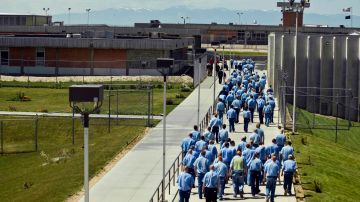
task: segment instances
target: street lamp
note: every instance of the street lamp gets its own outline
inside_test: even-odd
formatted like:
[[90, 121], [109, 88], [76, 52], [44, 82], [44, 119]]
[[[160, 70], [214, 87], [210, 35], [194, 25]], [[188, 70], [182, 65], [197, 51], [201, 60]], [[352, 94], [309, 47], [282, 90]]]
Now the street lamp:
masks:
[[96, 112], [100, 109], [103, 99], [103, 85], [73, 85], [69, 87], [69, 100], [71, 108], [77, 113], [81, 113], [83, 118], [84, 134], [84, 178], [85, 202], [89, 202], [89, 161], [89, 146], [88, 142], [89, 130], [89, 114]]
[[70, 24], [70, 14], [71, 8], [69, 6], [68, 11], [68, 24]]
[[48, 16], [48, 10], [49, 12], [50, 8], [43, 8], [43, 12], [44, 11], [46, 16]]
[[239, 26], [241, 23], [241, 15], [245, 14], [241, 12], [237, 12], [237, 14], [239, 17]]
[[214, 85], [213, 92], [213, 106], [215, 106], [216, 102], [216, 60], [217, 62], [216, 53], [216, 48], [219, 48], [220, 46], [220, 42], [218, 41], [213, 41], [212, 43], [211, 41], [211, 46], [214, 50], [214, 54], [213, 71], [213, 78], [214, 76], [213, 85]]
[[[201, 49], [196, 49], [195, 52], [195, 56], [198, 56], [199, 67], [198, 68], [198, 101], [197, 108], [198, 106], [197, 113], [197, 125], [200, 126], [200, 94], [201, 88], [200, 90], [201, 80], [201, 69], [202, 67], [201, 62], [202, 64], [201, 58], [206, 51], [206, 49], [203, 49], [199, 48]], [[196, 58], [195, 57], [194, 62], [195, 62]], [[195, 69], [195, 63], [194, 66]], [[195, 72], [195, 70], [194, 68], [194, 72]]]
[[158, 58], [157, 61], [157, 66], [158, 70], [163, 76], [163, 90], [164, 88], [163, 95], [163, 166], [162, 193], [161, 198], [163, 199], [160, 201], [165, 202], [165, 197], [165, 178], [166, 173], [165, 169], [166, 153], [166, 85], [167, 81], [166, 80], [168, 75], [172, 73], [172, 67], [174, 64], [174, 59], [170, 58]]
[[87, 10], [86, 8], [87, 16], [87, 27], [89, 24], [89, 14], [91, 10], [89, 7]]

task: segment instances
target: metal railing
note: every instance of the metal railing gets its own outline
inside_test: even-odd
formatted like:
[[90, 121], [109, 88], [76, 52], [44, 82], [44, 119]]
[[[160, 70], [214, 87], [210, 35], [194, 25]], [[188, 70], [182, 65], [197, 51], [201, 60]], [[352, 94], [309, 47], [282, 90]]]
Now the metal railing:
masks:
[[[180, 158], [182, 162], [183, 157], [183, 153], [181, 150], [179, 154], [176, 158], [169, 169], [166, 173], [165, 178], [164, 180], [168, 179], [166, 183], [162, 180], [153, 194], [150, 199], [149, 202], [154, 202], [154, 201], [158, 202], [161, 201], [163, 195], [166, 194], [166, 190], [168, 189], [168, 194], [171, 195], [171, 183], [173, 183], [173, 187], [177, 186], [176, 185], [176, 177], [178, 177], [180, 170], [180, 164], [181, 166]], [[199, 128], [201, 132], [205, 130], [209, 123], [212, 115], [214, 111], [214, 106], [211, 106], [208, 110], [205, 116], [202, 120], [200, 124]], [[178, 189], [174, 188], [176, 191], [171, 201], [175, 200], [178, 194]], [[165, 193], [161, 193], [162, 190], [165, 190]]]

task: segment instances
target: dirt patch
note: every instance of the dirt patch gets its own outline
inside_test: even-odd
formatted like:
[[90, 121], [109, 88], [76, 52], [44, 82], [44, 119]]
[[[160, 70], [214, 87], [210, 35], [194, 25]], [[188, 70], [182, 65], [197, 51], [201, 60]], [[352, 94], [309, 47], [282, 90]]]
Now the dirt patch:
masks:
[[[139, 134], [136, 138], [134, 138], [132, 142], [131, 142], [119, 153], [111, 160], [107, 164], [103, 169], [99, 171], [99, 173], [94, 176], [90, 181], [89, 184], [90, 188], [94, 186], [100, 179], [114, 167], [116, 163], [124, 157], [140, 140], [149, 132], [150, 128], [146, 128], [143, 133]], [[67, 199], [66, 202], [78, 202], [84, 194], [84, 190], [82, 187], [81, 191], [78, 192], [72, 196]]]

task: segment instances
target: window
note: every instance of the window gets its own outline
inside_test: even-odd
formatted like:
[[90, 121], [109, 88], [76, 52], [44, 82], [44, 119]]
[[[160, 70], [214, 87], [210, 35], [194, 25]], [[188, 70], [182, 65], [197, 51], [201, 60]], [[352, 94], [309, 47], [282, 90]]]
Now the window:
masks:
[[44, 48], [37, 48], [36, 51], [36, 65], [39, 66], [44, 66], [45, 64], [45, 52]]
[[1, 49], [0, 47], [0, 65], [9, 65], [9, 51], [6, 49]]

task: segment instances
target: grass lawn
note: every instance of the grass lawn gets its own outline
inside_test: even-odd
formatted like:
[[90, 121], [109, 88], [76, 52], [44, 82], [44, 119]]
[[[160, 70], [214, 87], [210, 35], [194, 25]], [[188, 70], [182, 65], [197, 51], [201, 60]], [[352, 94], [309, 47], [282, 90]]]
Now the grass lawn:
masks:
[[[296, 151], [296, 155], [304, 190], [305, 188], [306, 196], [308, 201], [359, 201], [360, 197], [360, 171], [360, 162], [358, 158], [360, 154], [360, 127], [360, 123], [353, 123], [354, 127], [349, 130], [342, 130], [338, 132], [338, 142], [335, 144], [335, 130], [314, 129], [299, 129], [299, 135], [291, 136]], [[332, 124], [335, 129], [335, 118], [316, 115], [316, 124]], [[298, 116], [300, 122], [305, 123], [312, 123], [313, 114], [302, 110]], [[315, 186], [316, 182], [320, 184], [321, 193], [315, 191]], [[348, 121], [339, 119], [339, 124], [346, 125]], [[345, 127], [340, 128], [345, 129]]]
[[[68, 91], [67, 87], [69, 84], [64, 83], [62, 88], [59, 89], [55, 88], [48, 88], [45, 83], [32, 83], [33, 88], [20, 87], [19, 82], [8, 82], [10, 83], [3, 82], [3, 86], [19, 86], [17, 87], [4, 87], [0, 88], [0, 111], [10, 111], [41, 112], [71, 112], [71, 108], [69, 107], [68, 96]], [[119, 114], [128, 114], [143, 115], [147, 114], [147, 93], [131, 92], [120, 92], [118, 97], [119, 103]], [[181, 84], [175, 83], [177, 84], [169, 84], [167, 91], [167, 97], [173, 101], [167, 105], [167, 112], [171, 111], [187, 97], [192, 92], [182, 92]], [[163, 92], [162, 85], [156, 83], [154, 90], [154, 115], [162, 114], [163, 106]], [[12, 101], [17, 96], [20, 91], [31, 98], [31, 101], [24, 102], [16, 101]], [[114, 93], [111, 99], [111, 108], [112, 114], [116, 114], [117, 107], [116, 106], [116, 97]], [[101, 113], [108, 113], [108, 100], [107, 93], [104, 94], [104, 102]], [[52, 86], [52, 83], [47, 85]], [[26, 83], [22, 84], [26, 86]]]
[[[80, 119], [76, 120], [75, 141], [75, 146], [71, 142], [71, 119], [59, 118], [41, 118], [39, 121], [39, 132], [38, 136], [39, 144], [38, 152], [30, 152], [34, 147], [33, 139], [34, 122], [30, 121], [4, 121], [4, 149], [10, 151], [14, 150], [21, 151], [25, 153], [19, 153], [0, 155], [0, 201], [63, 201], [80, 190], [83, 185], [83, 131]], [[96, 125], [94, 125], [95, 119], [90, 119], [89, 152], [89, 168], [90, 178], [97, 174], [105, 165], [131, 142], [145, 131], [145, 127], [135, 126], [113, 126], [110, 134], [108, 134], [106, 125], [99, 125], [100, 121], [96, 120]], [[5, 119], [5, 117], [0, 117], [0, 119]]]

